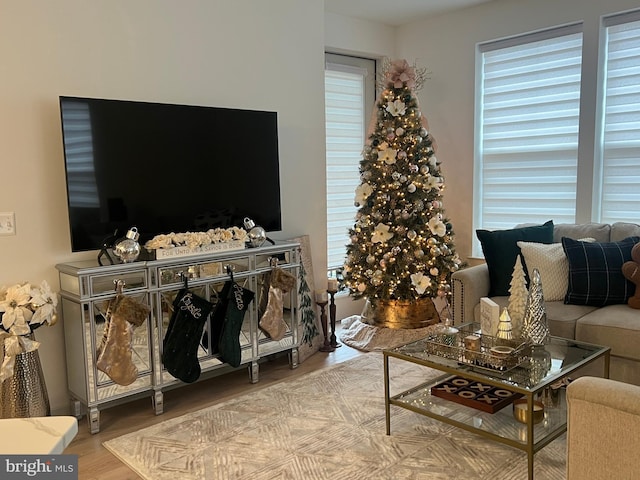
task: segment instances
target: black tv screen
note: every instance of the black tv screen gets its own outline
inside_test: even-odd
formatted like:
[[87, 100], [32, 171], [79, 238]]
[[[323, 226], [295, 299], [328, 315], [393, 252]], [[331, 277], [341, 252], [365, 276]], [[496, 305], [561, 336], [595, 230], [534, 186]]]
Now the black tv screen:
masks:
[[269, 232], [281, 230], [281, 216], [277, 116], [275, 112], [61, 96], [60, 103], [72, 252], [100, 249], [109, 236], [124, 236], [130, 227], [138, 227], [141, 244], [159, 233], [196, 231], [242, 225], [246, 216]]

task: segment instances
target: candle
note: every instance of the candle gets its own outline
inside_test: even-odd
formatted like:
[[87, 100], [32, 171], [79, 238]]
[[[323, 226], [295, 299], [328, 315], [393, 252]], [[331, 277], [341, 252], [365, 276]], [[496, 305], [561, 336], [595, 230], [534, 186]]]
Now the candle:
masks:
[[323, 290], [317, 290], [315, 294], [315, 299], [317, 303], [327, 302], [328, 300], [327, 292]]
[[481, 349], [481, 340], [479, 336], [477, 335], [467, 335], [464, 339], [464, 344], [466, 349], [469, 350], [476, 351], [480, 351]]
[[338, 288], [338, 280], [334, 278], [328, 278], [328, 286], [327, 290], [330, 292], [337, 292]]

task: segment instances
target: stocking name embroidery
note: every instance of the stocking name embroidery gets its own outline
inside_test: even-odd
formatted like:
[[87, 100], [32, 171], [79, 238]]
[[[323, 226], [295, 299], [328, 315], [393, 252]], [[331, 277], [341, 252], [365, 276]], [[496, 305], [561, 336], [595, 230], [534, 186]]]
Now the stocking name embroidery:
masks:
[[196, 307], [192, 302], [192, 294], [188, 293], [181, 300], [182, 305], [181, 305], [180, 309], [184, 311], [188, 311], [194, 318], [200, 318], [202, 314], [201, 308]]
[[244, 302], [242, 296], [242, 290], [243, 290], [239, 285], [235, 284], [233, 285], [234, 289], [234, 296], [238, 310], [243, 310], [244, 308]]

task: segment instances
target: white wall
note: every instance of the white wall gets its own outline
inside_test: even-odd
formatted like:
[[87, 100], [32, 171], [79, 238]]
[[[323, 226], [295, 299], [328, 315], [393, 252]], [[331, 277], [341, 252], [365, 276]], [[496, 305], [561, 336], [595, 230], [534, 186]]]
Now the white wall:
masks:
[[[271, 110], [278, 111], [284, 231], [276, 239], [310, 234], [316, 284], [325, 278], [326, 265], [323, 70], [324, 38], [323, 3], [312, 0], [238, 0], [230, 1], [192, 0], [113, 0], [105, 1], [67, 0], [0, 0], [0, 133], [0, 160], [1, 164], [0, 211], [16, 212], [17, 235], [0, 238], [0, 285], [47, 280], [55, 290], [59, 287], [55, 263], [92, 258], [95, 254], [71, 254], [68, 228], [58, 95], [71, 95]], [[57, 326], [39, 329], [37, 337], [42, 343], [40, 352], [53, 412], [66, 412], [68, 404], [62, 320]], [[156, 185], [155, 194], [162, 195], [168, 186]]]
[[[396, 47], [399, 55], [431, 70], [431, 75], [419, 95], [422, 109], [428, 119], [438, 145], [438, 157], [441, 161], [446, 183], [444, 206], [453, 223], [458, 254], [468, 258], [475, 235], [472, 226], [474, 140], [474, 115], [475, 49], [477, 43], [579, 21], [584, 21], [584, 64], [593, 65], [597, 60], [597, 54], [599, 19], [601, 15], [640, 7], [638, 0], [603, 0], [588, 2], [581, 0], [497, 0], [405, 26], [398, 30]], [[585, 144], [580, 147], [580, 163], [588, 167], [591, 160], [585, 156], [593, 147]], [[595, 76], [583, 78], [589, 94], [595, 95]], [[593, 116], [583, 103], [583, 113]], [[591, 186], [586, 184], [586, 190], [590, 191]], [[584, 222], [590, 219], [577, 219]]]

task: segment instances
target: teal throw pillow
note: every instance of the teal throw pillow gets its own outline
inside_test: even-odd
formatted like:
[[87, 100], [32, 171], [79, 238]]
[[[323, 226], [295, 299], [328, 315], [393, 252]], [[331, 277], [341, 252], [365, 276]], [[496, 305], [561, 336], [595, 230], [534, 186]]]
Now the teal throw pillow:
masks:
[[485, 260], [489, 271], [490, 285], [489, 296], [508, 296], [514, 267], [517, 256], [521, 253], [520, 248], [517, 244], [518, 241], [532, 242], [549, 244], [553, 242], [553, 221], [550, 220], [541, 225], [529, 226], [505, 230], [476, 230], [476, 234], [481, 244]]
[[564, 237], [561, 239], [569, 264], [569, 280], [567, 293], [564, 300], [564, 304], [586, 305], [599, 307], [607, 305], [627, 303], [628, 298], [635, 293], [635, 285], [624, 277], [621, 266], [627, 261], [632, 260], [631, 251], [634, 245], [640, 241], [640, 237], [632, 236], [617, 242], [584, 242]]

